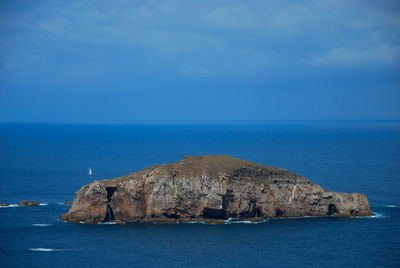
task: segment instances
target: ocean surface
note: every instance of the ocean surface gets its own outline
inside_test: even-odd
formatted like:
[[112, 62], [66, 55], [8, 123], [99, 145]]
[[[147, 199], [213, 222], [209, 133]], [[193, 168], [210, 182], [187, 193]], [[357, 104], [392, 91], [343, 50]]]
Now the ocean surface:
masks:
[[[148, 123], [129, 125], [0, 124], [0, 202], [12, 205], [0, 209], [0, 267], [185, 267], [350, 267], [400, 267], [400, 121], [330, 121], [298, 122], [277, 122], [215, 122], [163, 124]], [[335, 191], [365, 193], [376, 216], [361, 218], [337, 218], [331, 217], [269, 220], [258, 224], [239, 223], [222, 225], [188, 224], [163, 225], [159, 224], [127, 224], [123, 225], [101, 224], [90, 225], [64, 223], [57, 219], [71, 207], [61, 203], [73, 200], [75, 192], [90, 181], [112, 178], [143, 169], [151, 165], [175, 162], [187, 155], [208, 155], [224, 154], [268, 165], [283, 167], [310, 179], [324, 188]], [[33, 207], [13, 206], [23, 200], [41, 201], [41, 206]], [[94, 175], [88, 176], [89, 165]]]

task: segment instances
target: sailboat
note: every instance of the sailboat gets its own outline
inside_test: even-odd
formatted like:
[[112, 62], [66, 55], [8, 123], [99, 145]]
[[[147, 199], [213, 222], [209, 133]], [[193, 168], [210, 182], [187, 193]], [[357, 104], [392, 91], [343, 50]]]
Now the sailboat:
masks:
[[92, 175], [93, 173], [90, 167], [89, 168], [88, 175]]

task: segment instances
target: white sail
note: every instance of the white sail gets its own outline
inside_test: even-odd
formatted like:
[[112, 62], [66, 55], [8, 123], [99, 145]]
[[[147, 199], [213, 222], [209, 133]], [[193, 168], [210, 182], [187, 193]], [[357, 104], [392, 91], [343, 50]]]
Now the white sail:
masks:
[[88, 175], [92, 175], [93, 173], [90, 167], [89, 166], [89, 170]]

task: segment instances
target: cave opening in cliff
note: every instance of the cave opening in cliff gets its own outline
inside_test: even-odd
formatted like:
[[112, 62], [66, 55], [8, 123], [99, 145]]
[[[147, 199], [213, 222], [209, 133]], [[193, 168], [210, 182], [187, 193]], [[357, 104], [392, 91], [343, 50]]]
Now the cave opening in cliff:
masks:
[[203, 217], [207, 218], [211, 218], [224, 219], [224, 214], [225, 214], [223, 209], [210, 208], [206, 207], [203, 211]]
[[285, 210], [278, 208], [277, 209], [276, 207], [275, 212], [276, 217], [281, 217], [285, 215]]
[[110, 202], [112, 197], [115, 192], [117, 188], [118, 187], [106, 187], [107, 195], [108, 202]]
[[110, 205], [111, 200], [113, 195], [115, 192], [117, 188], [115, 187], [106, 187], [107, 195], [107, 199], [109, 204], [107, 205], [107, 209], [105, 217], [103, 221], [105, 222], [109, 222], [114, 220], [115, 218], [113, 211], [113, 210]]
[[330, 216], [336, 214], [334, 213], [338, 213], [338, 210], [335, 204], [329, 204], [328, 208], [328, 212], [327, 215]]

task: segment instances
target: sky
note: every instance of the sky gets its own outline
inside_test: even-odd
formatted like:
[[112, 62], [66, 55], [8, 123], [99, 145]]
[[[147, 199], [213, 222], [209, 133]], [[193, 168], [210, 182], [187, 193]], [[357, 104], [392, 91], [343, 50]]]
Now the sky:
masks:
[[60, 1], [0, 0], [0, 122], [87, 123], [121, 123], [152, 120], [168, 121], [181, 120], [400, 120], [400, 1], [351, 1], [347, 0], [267, 1], [207, 1], [126, 1], [122, 0], [104, 1]]

